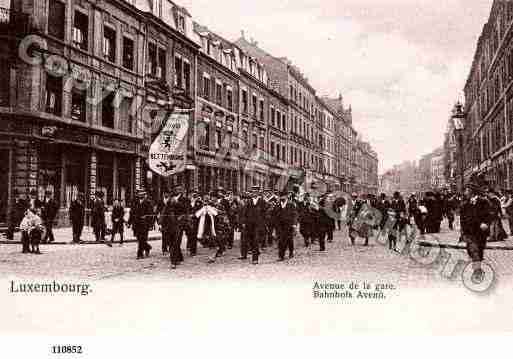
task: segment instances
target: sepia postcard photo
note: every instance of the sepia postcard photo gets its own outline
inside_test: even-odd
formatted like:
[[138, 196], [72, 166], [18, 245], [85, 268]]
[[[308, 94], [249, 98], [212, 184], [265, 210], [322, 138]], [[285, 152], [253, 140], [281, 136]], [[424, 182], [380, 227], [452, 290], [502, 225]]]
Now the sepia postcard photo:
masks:
[[[190, 0], [0, 0], [0, 326], [0, 337], [77, 336], [82, 337], [163, 335], [163, 344], [176, 333], [198, 339], [216, 334], [230, 341], [239, 336], [256, 350], [261, 331], [268, 335], [321, 337], [340, 334], [409, 333], [444, 335], [511, 332], [513, 324], [513, 0], [298, 0], [294, 1]], [[48, 339], [45, 355], [78, 357], [88, 354], [86, 342]], [[126, 339], [128, 348], [141, 349], [146, 344]]]

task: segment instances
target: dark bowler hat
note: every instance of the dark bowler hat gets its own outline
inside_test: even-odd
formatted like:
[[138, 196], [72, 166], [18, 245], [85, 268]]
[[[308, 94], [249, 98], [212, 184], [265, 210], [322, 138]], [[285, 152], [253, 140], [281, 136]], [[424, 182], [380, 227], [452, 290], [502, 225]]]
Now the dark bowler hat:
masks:
[[95, 196], [102, 198], [104, 197], [104, 193], [101, 191], [96, 191], [95, 194]]
[[36, 196], [38, 194], [36, 190], [34, 189], [33, 188], [30, 192], [30, 195], [32, 195]]
[[48, 195], [54, 193], [50, 190], [45, 190], [45, 195]]

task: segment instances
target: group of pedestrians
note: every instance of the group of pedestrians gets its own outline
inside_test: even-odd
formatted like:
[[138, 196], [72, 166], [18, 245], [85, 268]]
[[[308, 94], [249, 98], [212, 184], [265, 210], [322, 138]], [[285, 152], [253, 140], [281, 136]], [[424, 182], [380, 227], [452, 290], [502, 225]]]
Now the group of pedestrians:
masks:
[[14, 238], [15, 227], [19, 227], [21, 232], [22, 248], [22, 253], [29, 253], [40, 254], [39, 243], [49, 243], [55, 241], [53, 230], [54, 222], [58, 212], [59, 207], [53, 196], [53, 192], [46, 190], [44, 200], [40, 202], [36, 191], [31, 191], [28, 198], [24, 199], [15, 191], [14, 205], [11, 208], [9, 225], [6, 234], [8, 241]]
[[[177, 186], [172, 193], [166, 191], [157, 207], [156, 212], [152, 213], [150, 207], [140, 206], [145, 208], [144, 214], [145, 218], [152, 218], [156, 215], [162, 234], [162, 252], [170, 254], [171, 268], [176, 268], [185, 258], [181, 248], [183, 235], [187, 236], [186, 248], [189, 256], [196, 256], [198, 244], [213, 250], [208, 262], [214, 262], [228, 250], [233, 248], [236, 233], [240, 233], [240, 253], [239, 260], [246, 261], [251, 254], [251, 263], [258, 264], [261, 252], [277, 244], [277, 261], [284, 261], [288, 255], [289, 259], [294, 257], [295, 251], [294, 236], [300, 232], [306, 248], [317, 241], [320, 251], [326, 251], [326, 241], [333, 242], [333, 232], [335, 228], [335, 219], [328, 214], [324, 207], [326, 198], [312, 199], [308, 193], [300, 196], [295, 191], [284, 192], [265, 191], [258, 187], [254, 187], [249, 191], [237, 195], [222, 188], [207, 194], [192, 193], [188, 195], [183, 194], [183, 188]], [[145, 232], [138, 239], [138, 259], [145, 247]], [[142, 191], [139, 196], [146, 196]]]

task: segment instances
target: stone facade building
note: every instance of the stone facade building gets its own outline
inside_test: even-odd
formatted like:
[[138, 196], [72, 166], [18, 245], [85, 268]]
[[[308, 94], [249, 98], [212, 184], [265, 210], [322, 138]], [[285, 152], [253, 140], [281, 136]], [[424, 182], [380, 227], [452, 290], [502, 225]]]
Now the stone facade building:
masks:
[[[373, 191], [377, 184], [377, 157], [368, 144], [358, 144], [358, 135], [352, 124], [351, 108], [345, 109], [341, 99], [321, 98], [300, 70], [287, 59], [272, 56], [244, 38], [231, 42], [194, 21], [186, 9], [171, 1], [117, 0], [11, 0], [9, 9], [0, 9], [0, 46], [0, 159], [6, 165], [0, 176], [0, 227], [9, 221], [8, 214], [16, 195], [26, 197], [35, 190], [41, 200], [49, 190], [59, 203], [58, 225], [68, 225], [67, 213], [71, 201], [82, 191], [88, 198], [97, 191], [104, 192], [107, 206], [117, 197], [128, 206], [137, 189], [146, 188], [155, 199], [166, 189], [182, 184], [189, 190], [205, 192], [221, 187], [237, 192], [247, 190], [254, 185], [269, 189], [285, 188], [296, 181], [309, 185], [321, 181], [329, 184], [330, 189]], [[164, 178], [152, 172], [147, 165], [150, 146], [160, 131], [161, 121], [143, 109], [148, 105], [164, 112], [176, 107], [190, 113], [185, 172]]]
[[513, 80], [513, 2], [505, 0], [494, 0], [488, 20], [484, 26], [478, 41], [471, 69], [464, 90], [466, 119], [464, 125], [464, 144], [463, 157], [465, 182], [469, 180], [473, 175], [484, 174], [492, 185], [499, 188], [513, 188], [513, 94], [511, 85]]

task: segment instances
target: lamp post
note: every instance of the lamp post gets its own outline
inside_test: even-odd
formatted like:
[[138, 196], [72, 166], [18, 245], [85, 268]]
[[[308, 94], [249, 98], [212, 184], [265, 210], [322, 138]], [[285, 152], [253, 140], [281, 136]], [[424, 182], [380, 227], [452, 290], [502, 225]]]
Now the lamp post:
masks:
[[464, 169], [463, 146], [463, 138], [464, 124], [464, 120], [466, 116], [462, 109], [463, 105], [458, 101], [455, 106], [452, 117], [458, 148], [459, 175], [460, 175], [459, 191], [462, 192], [464, 185]]

